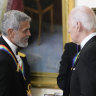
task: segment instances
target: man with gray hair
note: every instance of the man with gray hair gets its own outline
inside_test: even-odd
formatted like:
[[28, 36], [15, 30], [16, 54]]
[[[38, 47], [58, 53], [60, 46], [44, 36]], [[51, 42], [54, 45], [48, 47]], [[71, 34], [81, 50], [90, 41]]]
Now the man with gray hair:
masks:
[[27, 47], [28, 45], [28, 40], [31, 35], [30, 30], [29, 32], [30, 26], [31, 18], [24, 13], [16, 10], [13, 10], [6, 12], [2, 21], [1, 29], [0, 46], [0, 96], [32, 96], [30, 92], [30, 75], [29, 66], [27, 62], [26, 55], [22, 53], [18, 52], [17, 51], [18, 47]]
[[74, 65], [72, 69], [71, 83], [70, 88], [70, 96], [96, 96], [96, 74], [95, 76], [96, 72], [96, 18], [95, 14], [92, 10], [92, 9], [85, 6], [80, 6], [82, 7], [79, 7], [72, 9], [71, 14], [70, 12], [68, 21], [69, 29], [68, 31], [71, 35], [72, 41], [75, 43], [80, 45], [81, 49], [80, 53], [76, 56]]

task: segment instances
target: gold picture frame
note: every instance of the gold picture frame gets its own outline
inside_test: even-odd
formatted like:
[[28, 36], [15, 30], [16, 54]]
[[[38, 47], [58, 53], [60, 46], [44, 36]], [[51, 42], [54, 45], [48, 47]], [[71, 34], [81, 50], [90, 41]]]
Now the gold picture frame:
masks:
[[68, 23], [67, 19], [68, 21], [68, 16], [71, 10], [75, 5], [75, 0], [62, 0], [62, 22], [63, 30], [62, 28], [63, 32], [63, 47], [64, 45], [64, 44], [71, 41], [71, 38], [68, 32]]
[[[58, 88], [57, 83], [57, 79], [58, 73], [54, 73], [40, 72], [32, 72], [31, 75], [32, 79], [31, 77], [31, 83], [33, 87], [46, 88]], [[70, 36], [67, 31], [68, 29], [67, 25], [69, 25], [67, 23], [68, 15], [70, 11], [74, 6], [74, 0], [62, 0], [62, 19], [63, 33], [63, 47], [64, 45], [64, 44], [70, 41], [71, 41], [71, 40]]]
[[56, 79], [58, 75], [58, 73], [54, 73], [42, 72], [32, 72], [31, 75], [31, 81], [32, 87], [45, 88], [56, 88], [57, 89], [58, 88], [57, 84], [57, 80]]

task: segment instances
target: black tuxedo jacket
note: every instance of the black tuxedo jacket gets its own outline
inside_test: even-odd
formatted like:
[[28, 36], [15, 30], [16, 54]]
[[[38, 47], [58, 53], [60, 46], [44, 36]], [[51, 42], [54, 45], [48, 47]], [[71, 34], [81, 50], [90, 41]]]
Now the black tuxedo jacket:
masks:
[[[27, 86], [30, 81], [30, 77], [28, 76], [30, 76], [29, 67], [27, 63], [26, 57], [22, 56], [24, 57], [21, 57], [23, 61], [24, 65], [24, 68], [26, 80], [25, 81], [22, 74], [19, 70], [19, 72], [16, 71], [17, 69], [16, 65], [13, 59], [6, 51], [2, 50], [0, 50], [0, 96], [27, 96], [26, 89], [27, 91]], [[14, 54], [8, 45], [1, 36], [0, 39], [0, 45], [2, 45], [2, 44], [6, 46], [13, 54], [15, 56]]]
[[79, 57], [75, 64], [75, 67], [72, 73], [71, 80], [70, 92], [70, 96], [96, 96], [96, 36], [95, 36], [89, 40], [82, 49], [80, 53]]
[[72, 43], [66, 43], [65, 45], [63, 54], [61, 59], [60, 64], [59, 74], [57, 78], [57, 83], [59, 87], [59, 88], [63, 90], [63, 96], [69, 96], [70, 90], [70, 84], [71, 70], [73, 59], [76, 54], [77, 54], [78, 50], [78, 47], [80, 47], [75, 44], [71, 42]]

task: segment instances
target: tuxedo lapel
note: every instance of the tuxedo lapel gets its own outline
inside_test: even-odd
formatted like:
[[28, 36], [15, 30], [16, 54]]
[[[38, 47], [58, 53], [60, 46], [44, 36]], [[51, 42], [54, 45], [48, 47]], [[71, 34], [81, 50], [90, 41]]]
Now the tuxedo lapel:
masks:
[[80, 49], [80, 52], [74, 65], [73, 69], [75, 70], [76, 64], [77, 66], [81, 55], [83, 52], [84, 51], [89, 47], [91, 46], [92, 42], [96, 41], [96, 36], [95, 36], [91, 38], [85, 45], [82, 49], [81, 51]]
[[[11, 55], [12, 61], [13, 63], [10, 64], [14, 70], [15, 71], [17, 71], [17, 66], [14, 61], [15, 58], [16, 62], [17, 63], [18, 63], [17, 59], [14, 54], [10, 47], [9, 46], [6, 42], [1, 36], [0, 39], [0, 45], [4, 45], [11, 51], [13, 56], [15, 57], [13, 59]], [[22, 80], [23, 82], [24, 80], [24, 79], [21, 71], [19, 69], [18, 71], [18, 75]], [[24, 61], [22, 57], [21, 57], [23, 64], [23, 66], [25, 66], [24, 63]]]
[[[84, 46], [80, 52], [80, 55], [89, 47], [92, 46], [90, 45], [94, 43], [91, 43], [95, 41], [96, 43], [96, 36], [95, 36], [91, 38]], [[79, 57], [80, 57], [81, 56], [79, 56]]]
[[16, 60], [16, 62], [18, 62], [13, 52], [9, 46], [6, 42], [2, 37], [1, 35], [0, 40], [0, 45], [5, 45], [12, 53]]
[[[0, 41], [0, 45], [3, 45], [7, 47], [10, 51], [10, 52], [5, 52], [9, 54], [10, 58], [11, 60], [12, 58], [11, 62], [12, 61], [10, 64], [10, 65], [13, 69], [15, 71], [19, 72], [17, 64], [18, 64], [17, 58], [15, 56], [13, 52], [9, 46], [3, 38], [1, 36]], [[9, 53], [11, 52], [12, 54]], [[23, 76], [22, 75], [22, 77], [23, 77]]]

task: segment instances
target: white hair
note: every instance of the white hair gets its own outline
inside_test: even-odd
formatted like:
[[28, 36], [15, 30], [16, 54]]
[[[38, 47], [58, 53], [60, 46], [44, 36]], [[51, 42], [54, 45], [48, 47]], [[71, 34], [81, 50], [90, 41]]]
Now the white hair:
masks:
[[[87, 29], [89, 31], [93, 29], [96, 29], [96, 17], [94, 12], [92, 12], [94, 11], [87, 7], [83, 8], [85, 7], [83, 6], [75, 8], [70, 12], [72, 13], [71, 18], [72, 16], [72, 23], [74, 27], [79, 20], [82, 24], [83, 26], [83, 27]], [[87, 9], [85, 8], [90, 9], [90, 12], [87, 11], [89, 10], [85, 10]], [[90, 15], [90, 13], [91, 13], [91, 14]]]
[[1, 26], [1, 32], [3, 35], [7, 35], [9, 33], [7, 33], [9, 28], [11, 28], [15, 30], [18, 30], [19, 26], [21, 21], [27, 21], [31, 22], [31, 18], [27, 15], [24, 13], [20, 11], [15, 10], [11, 10], [7, 12], [4, 14], [4, 15]]

